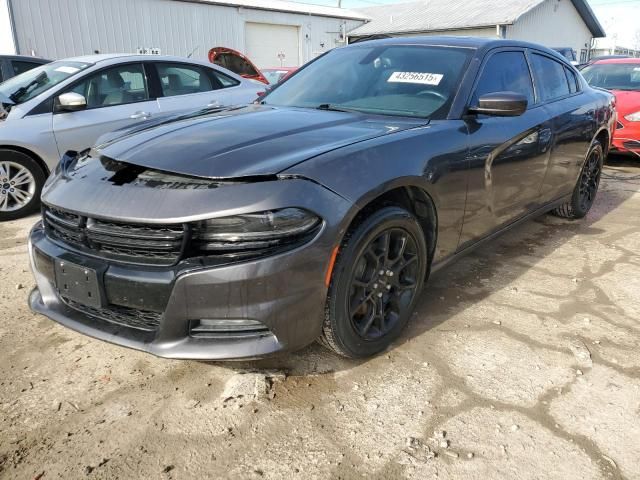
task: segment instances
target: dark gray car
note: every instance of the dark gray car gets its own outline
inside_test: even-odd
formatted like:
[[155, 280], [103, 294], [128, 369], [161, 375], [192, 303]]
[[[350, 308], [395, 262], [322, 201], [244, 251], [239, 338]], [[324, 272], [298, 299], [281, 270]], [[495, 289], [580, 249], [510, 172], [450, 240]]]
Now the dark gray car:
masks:
[[13, 77], [21, 74], [45, 64], [50, 63], [50, 60], [27, 56], [7, 55], [0, 55], [0, 83], [1, 83]]
[[594, 201], [615, 118], [612, 95], [590, 88], [565, 58], [543, 47], [519, 42], [432, 37], [378, 40], [336, 49], [303, 68], [257, 104], [246, 107], [209, 109], [123, 131], [90, 151], [67, 154], [43, 189], [43, 217], [30, 234], [30, 255], [38, 287], [30, 294], [30, 307], [56, 321], [91, 336], [166, 357], [204, 359], [252, 358], [300, 348], [317, 339], [344, 356], [361, 357], [383, 351], [403, 330], [429, 273], [520, 221], [550, 211], [571, 219], [585, 216]]

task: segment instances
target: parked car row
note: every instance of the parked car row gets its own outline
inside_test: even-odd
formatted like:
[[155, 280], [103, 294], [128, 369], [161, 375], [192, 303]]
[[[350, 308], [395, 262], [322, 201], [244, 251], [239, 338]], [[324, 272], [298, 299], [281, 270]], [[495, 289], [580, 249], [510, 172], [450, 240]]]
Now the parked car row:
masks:
[[[0, 87], [9, 115], [0, 131], [15, 123], [13, 136], [41, 146], [42, 170], [32, 173], [38, 162], [20, 146], [13, 149], [9, 168], [23, 168], [18, 178], [23, 194], [10, 196], [11, 206], [31, 207], [46, 173], [64, 153], [42, 191], [42, 219], [30, 233], [30, 256], [37, 287], [28, 298], [31, 308], [68, 327], [97, 338], [171, 358], [216, 359], [254, 358], [300, 348], [318, 339], [341, 356], [366, 357], [385, 350], [404, 330], [429, 274], [522, 221], [547, 212], [571, 219], [583, 218], [593, 205], [616, 123], [614, 95], [591, 86], [567, 59], [550, 49], [518, 41], [445, 37], [411, 37], [367, 41], [332, 50], [302, 68], [257, 101], [246, 105], [257, 84], [214, 65], [169, 58], [129, 57], [87, 57], [45, 66]], [[102, 137], [97, 147], [86, 149], [100, 133], [119, 127], [121, 119], [140, 120], [139, 124]], [[233, 106], [223, 107], [218, 92], [239, 92]], [[199, 107], [183, 114], [159, 118], [160, 114], [186, 108], [192, 97]]]

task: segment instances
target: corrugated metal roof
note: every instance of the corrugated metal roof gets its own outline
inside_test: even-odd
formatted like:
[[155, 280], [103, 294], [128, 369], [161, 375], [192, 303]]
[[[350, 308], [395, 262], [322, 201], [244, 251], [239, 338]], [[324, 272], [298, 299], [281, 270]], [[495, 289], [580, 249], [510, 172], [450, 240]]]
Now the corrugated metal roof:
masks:
[[370, 17], [365, 13], [359, 10], [358, 12], [341, 8], [301, 3], [283, 0], [175, 0], [196, 3], [206, 3], [226, 6], [250, 8], [254, 9], [295, 13], [356, 20], [368, 20]]
[[[372, 18], [370, 22], [359, 27], [348, 33], [354, 36], [364, 36], [378, 34], [421, 32], [484, 27], [513, 24], [523, 15], [547, 0], [421, 0], [412, 2], [365, 8], [358, 10]], [[598, 37], [602, 29], [595, 16], [584, 0], [572, 0], [583, 19], [594, 35]]]

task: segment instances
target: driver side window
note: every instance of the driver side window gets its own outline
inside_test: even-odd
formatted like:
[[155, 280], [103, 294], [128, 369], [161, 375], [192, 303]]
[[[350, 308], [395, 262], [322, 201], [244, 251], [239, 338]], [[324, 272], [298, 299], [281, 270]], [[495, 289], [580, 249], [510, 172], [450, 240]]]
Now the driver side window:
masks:
[[500, 52], [492, 55], [486, 63], [476, 87], [472, 100], [472, 105], [477, 105], [480, 97], [486, 94], [509, 91], [524, 95], [528, 101], [528, 106], [535, 103], [531, 76], [525, 56], [523, 52], [511, 51], [513, 52]]
[[104, 70], [90, 76], [74, 87], [71, 91], [83, 95], [87, 101], [87, 109], [129, 104], [148, 100], [149, 96], [144, 67], [140, 64], [127, 64]]

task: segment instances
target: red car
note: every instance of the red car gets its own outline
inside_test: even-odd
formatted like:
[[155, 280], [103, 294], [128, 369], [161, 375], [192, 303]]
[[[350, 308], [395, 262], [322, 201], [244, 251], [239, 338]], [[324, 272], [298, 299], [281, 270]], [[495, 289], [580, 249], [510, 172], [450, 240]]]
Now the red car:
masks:
[[640, 156], [640, 58], [618, 58], [597, 61], [580, 71], [591, 86], [603, 88], [609, 90], [615, 95], [618, 115], [618, 123], [614, 135], [612, 148], [619, 153], [628, 153]]

